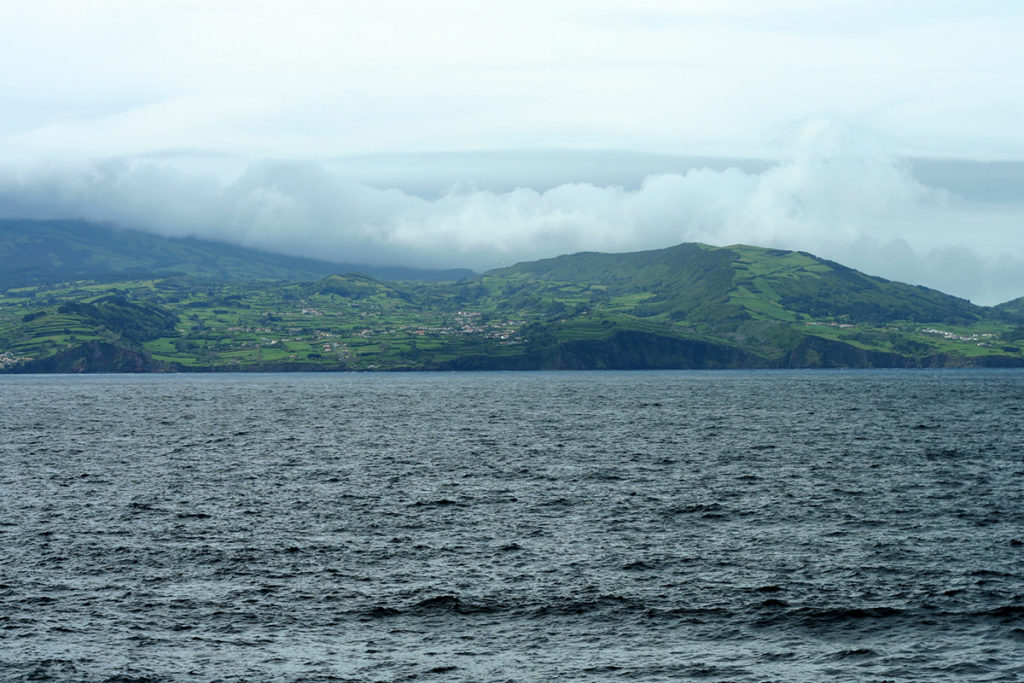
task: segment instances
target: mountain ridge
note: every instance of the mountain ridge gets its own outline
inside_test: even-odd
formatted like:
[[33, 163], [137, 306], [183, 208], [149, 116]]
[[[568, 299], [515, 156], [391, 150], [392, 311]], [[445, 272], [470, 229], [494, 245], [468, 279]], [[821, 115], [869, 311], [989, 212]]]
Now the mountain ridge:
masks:
[[338, 272], [363, 272], [382, 280], [412, 280], [423, 281], [456, 280], [474, 276], [474, 272], [467, 269], [430, 270], [403, 266], [378, 266], [283, 255], [230, 243], [191, 237], [167, 237], [110, 224], [100, 224], [82, 220], [52, 220], [0, 219], [0, 287], [52, 283], [84, 278], [116, 280], [157, 275], [193, 277], [212, 280], [313, 280]]
[[[875, 277], [809, 253], [742, 245], [722, 247], [691, 243], [621, 254], [583, 252], [516, 264], [458, 280], [421, 281], [377, 279], [370, 274], [349, 272], [289, 280], [251, 277], [283, 263], [246, 251], [234, 251], [210, 265], [201, 278], [169, 270], [117, 272], [102, 241], [95, 249], [107, 267], [102, 277], [38, 281], [0, 293], [0, 369], [10, 372], [565, 369], [1024, 366], [1024, 297], [989, 308], [934, 290]], [[88, 245], [80, 242], [45, 252], [50, 259], [66, 250], [85, 252], [70, 260], [73, 269], [88, 261]]]

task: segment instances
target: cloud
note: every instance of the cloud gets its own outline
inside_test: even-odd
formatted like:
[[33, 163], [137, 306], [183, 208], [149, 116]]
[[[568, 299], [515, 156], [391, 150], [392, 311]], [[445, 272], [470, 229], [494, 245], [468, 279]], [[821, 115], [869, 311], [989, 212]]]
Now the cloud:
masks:
[[896, 3], [877, 0], [748, 0], [675, 2], [624, 0], [488, 3], [453, 0], [439, 4], [394, 0], [272, 3], [235, 0], [152, 2], [40, 0], [6, 4], [0, 33], [0, 155], [108, 157], [185, 147], [277, 157], [460, 149], [469, 150], [560, 146], [743, 155], [775, 155], [775, 130], [808, 115], [840, 116], [891, 134], [901, 153], [978, 158], [1023, 158], [1021, 80], [1023, 7], [1003, 0], [963, 2]]
[[291, 254], [343, 261], [483, 269], [582, 250], [625, 251], [658, 248], [692, 240], [718, 245], [742, 243], [808, 251], [884, 277], [930, 286], [983, 303], [994, 303], [1024, 294], [1018, 275], [1024, 271], [1024, 250], [1017, 235], [1024, 206], [1003, 204], [996, 211], [917, 181], [909, 165], [848, 143], [834, 125], [810, 124], [793, 158], [760, 171], [704, 168], [648, 175], [635, 187], [564, 182], [548, 188], [487, 189], [465, 184], [431, 197], [356, 181], [315, 162], [262, 161], [250, 164], [241, 174], [227, 179], [192, 169], [185, 172], [155, 157], [0, 172], [0, 215], [5, 217], [74, 218], [111, 222], [171, 236], [200, 236]]

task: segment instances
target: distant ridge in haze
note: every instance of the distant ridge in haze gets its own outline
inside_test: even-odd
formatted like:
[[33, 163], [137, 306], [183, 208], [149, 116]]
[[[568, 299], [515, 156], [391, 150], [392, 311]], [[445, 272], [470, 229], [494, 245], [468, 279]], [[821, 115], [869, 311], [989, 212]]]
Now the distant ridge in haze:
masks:
[[398, 266], [374, 266], [362, 264], [342, 263], [282, 255], [231, 244], [193, 238], [169, 238], [135, 230], [77, 220], [0, 220], [0, 288], [83, 279], [112, 280], [175, 275], [221, 281], [269, 280], [309, 281], [340, 272], [360, 272], [381, 280], [445, 281], [461, 279], [475, 274], [469, 269], [430, 270]]

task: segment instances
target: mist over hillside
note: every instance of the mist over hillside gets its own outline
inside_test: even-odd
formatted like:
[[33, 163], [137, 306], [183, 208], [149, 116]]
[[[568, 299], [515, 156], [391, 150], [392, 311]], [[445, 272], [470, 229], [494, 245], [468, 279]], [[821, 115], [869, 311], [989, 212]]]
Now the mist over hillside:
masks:
[[1024, 173], [1022, 164], [900, 159], [860, 150], [848, 131], [828, 123], [810, 127], [792, 157], [778, 161], [568, 150], [373, 155], [321, 160], [249, 160], [243, 157], [177, 154], [149, 155], [67, 166], [0, 172], [0, 217], [50, 219], [79, 218], [174, 237], [198, 237], [298, 257], [348, 263], [391, 264], [433, 269], [466, 268], [478, 271], [578, 251], [620, 252], [659, 248], [688, 241], [722, 246], [740, 243], [809, 251], [876, 275], [923, 284], [988, 305], [1018, 296], [1018, 274], [1024, 270], [1024, 248], [1017, 234], [1024, 206], [1015, 192]]
[[455, 280], [473, 275], [469, 269], [430, 270], [394, 265], [359, 264], [289, 256], [221, 242], [189, 237], [169, 238], [150, 233], [83, 221], [45, 221], [0, 219], [0, 287], [13, 287], [81, 279], [93, 279], [111, 281], [138, 278], [182, 276], [217, 281], [239, 281], [262, 280], [296, 281], [313, 280], [337, 272], [359, 272], [384, 280], [411, 280], [422, 281]]

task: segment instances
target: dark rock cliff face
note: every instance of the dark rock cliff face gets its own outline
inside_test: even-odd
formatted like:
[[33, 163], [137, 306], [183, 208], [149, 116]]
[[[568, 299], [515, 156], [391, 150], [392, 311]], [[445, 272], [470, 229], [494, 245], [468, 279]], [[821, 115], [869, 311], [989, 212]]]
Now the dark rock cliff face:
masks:
[[603, 339], [571, 341], [531, 350], [517, 356], [488, 356], [480, 355], [457, 358], [430, 368], [436, 370], [594, 370], [611, 369], [624, 370], [657, 369], [830, 368], [917, 368], [940, 367], [1024, 367], [1022, 360], [1003, 356], [986, 356], [968, 359], [938, 355], [918, 357], [862, 349], [846, 343], [807, 335], [781, 358], [769, 360], [730, 346], [695, 340], [685, 340], [636, 331], [621, 331]]
[[677, 339], [638, 331], [621, 331], [606, 339], [565, 342], [554, 349], [550, 359], [553, 369], [706, 369], [756, 367], [763, 364], [764, 360], [736, 348], [702, 341]]
[[626, 370], [637, 369], [701, 369], [766, 367], [765, 360], [733, 347], [695, 340], [685, 340], [636, 331], [620, 331], [606, 338], [572, 341], [532, 350], [517, 356], [467, 356], [444, 363], [433, 369], [448, 370], [583, 370], [614, 369]]
[[782, 358], [779, 367], [786, 368], [888, 368], [917, 367], [918, 365], [914, 360], [897, 354], [865, 350], [845, 343], [813, 336], [806, 336]]
[[[1023, 359], [998, 355], [962, 358], [939, 355], [916, 357], [865, 350], [845, 343], [808, 335], [781, 358], [769, 360], [731, 346], [696, 340], [686, 340], [637, 331], [620, 331], [606, 338], [571, 341], [535, 348], [514, 356], [467, 356], [415, 369], [434, 370], [633, 370], [656, 369], [855, 368], [1004, 367], [1024, 367]], [[106, 342], [88, 342], [45, 359], [31, 361], [3, 370], [8, 373], [135, 373], [184, 371], [191, 372], [258, 372], [345, 371], [343, 366], [327, 367], [313, 363], [301, 364], [274, 363], [251, 366], [209, 366], [184, 367], [157, 361], [142, 351]]]
[[862, 349], [846, 343], [813, 336], [806, 336], [778, 362], [777, 367], [784, 368], [929, 368], [952, 367], [1024, 367], [1024, 360], [1007, 356], [995, 355], [966, 358], [941, 354], [917, 357]]
[[165, 372], [177, 369], [167, 364], [154, 360], [143, 352], [106, 342], [88, 342], [44, 359], [26, 362], [12, 369], [11, 372], [22, 373], [105, 373], [122, 372], [126, 373]]

